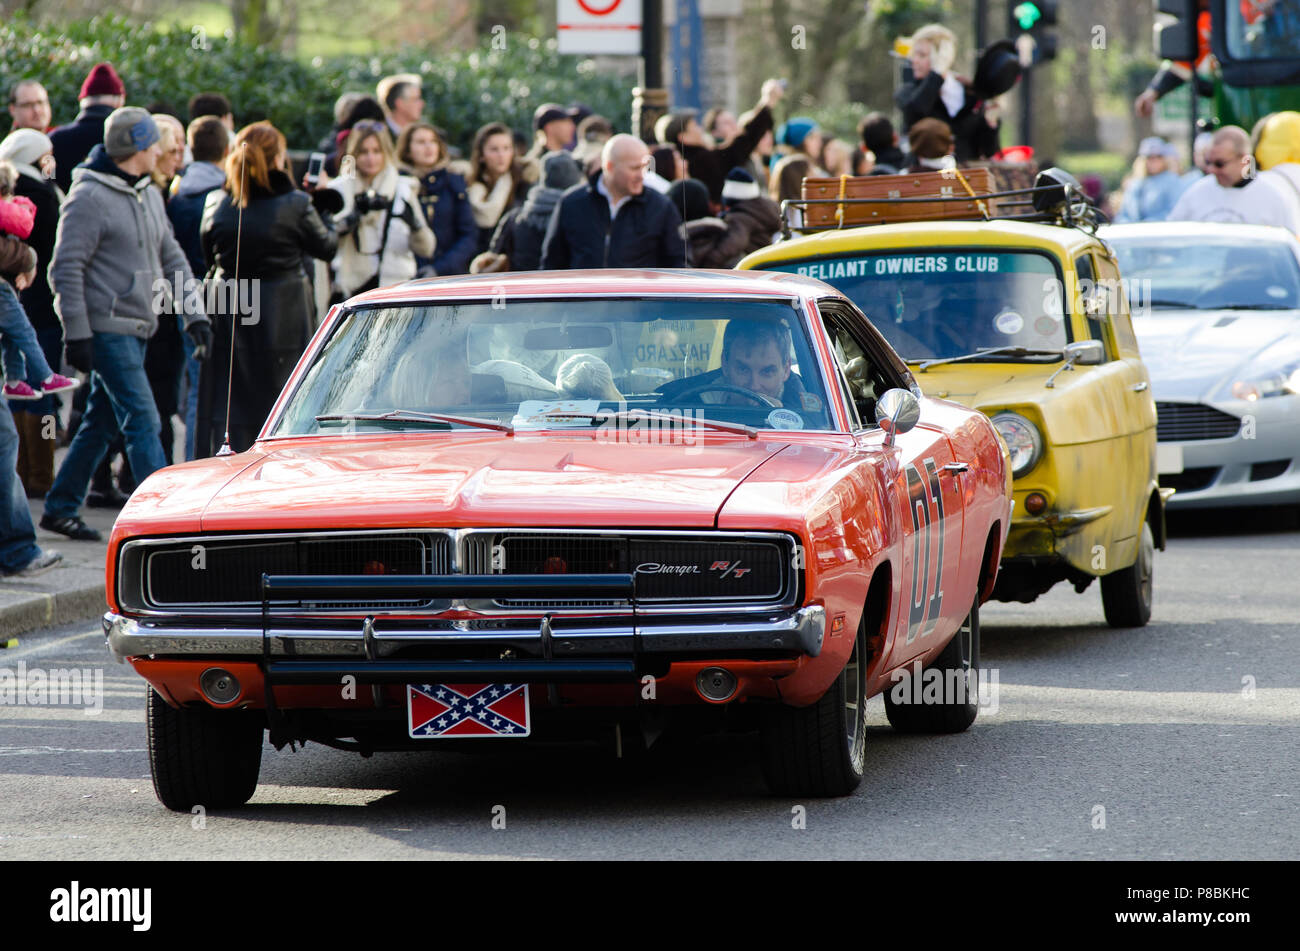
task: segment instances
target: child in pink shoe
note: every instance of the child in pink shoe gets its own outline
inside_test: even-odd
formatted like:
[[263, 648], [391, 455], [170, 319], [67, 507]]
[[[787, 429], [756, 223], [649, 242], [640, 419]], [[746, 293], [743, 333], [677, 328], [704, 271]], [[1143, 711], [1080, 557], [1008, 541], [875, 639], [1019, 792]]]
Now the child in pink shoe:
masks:
[[36, 207], [28, 198], [12, 194], [17, 172], [10, 162], [0, 160], [0, 263], [0, 318], [0, 349], [5, 371], [4, 397], [14, 400], [36, 400], [49, 393], [56, 393], [76, 388], [80, 383], [55, 372], [50, 368], [39, 346], [34, 330], [21, 305], [17, 292], [26, 288], [35, 276], [35, 253], [23, 242], [30, 236], [34, 223]]

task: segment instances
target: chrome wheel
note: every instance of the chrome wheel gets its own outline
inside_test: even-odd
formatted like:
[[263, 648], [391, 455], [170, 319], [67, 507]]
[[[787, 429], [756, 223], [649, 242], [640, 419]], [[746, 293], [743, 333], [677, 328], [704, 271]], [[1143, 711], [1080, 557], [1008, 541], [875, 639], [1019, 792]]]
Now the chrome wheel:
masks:
[[864, 690], [864, 677], [865, 671], [861, 669], [860, 661], [861, 635], [855, 641], [850, 658], [844, 669], [844, 708], [845, 732], [849, 756], [852, 767], [855, 772], [861, 773], [865, 765]]

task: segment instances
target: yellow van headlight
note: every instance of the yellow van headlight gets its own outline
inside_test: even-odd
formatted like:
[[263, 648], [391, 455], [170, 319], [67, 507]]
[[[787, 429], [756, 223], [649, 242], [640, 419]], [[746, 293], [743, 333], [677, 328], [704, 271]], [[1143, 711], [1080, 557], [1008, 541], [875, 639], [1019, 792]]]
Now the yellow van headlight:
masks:
[[1043, 443], [1040, 431], [1031, 421], [1018, 414], [1009, 412], [995, 415], [991, 421], [1006, 443], [1009, 451], [1013, 477], [1018, 478], [1030, 471], [1038, 462], [1042, 454]]

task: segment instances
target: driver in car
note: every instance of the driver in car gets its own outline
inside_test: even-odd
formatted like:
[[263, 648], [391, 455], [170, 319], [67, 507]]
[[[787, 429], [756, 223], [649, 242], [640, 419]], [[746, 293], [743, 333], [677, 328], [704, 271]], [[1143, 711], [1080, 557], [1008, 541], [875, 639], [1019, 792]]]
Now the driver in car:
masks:
[[658, 388], [665, 401], [697, 393], [703, 403], [756, 406], [759, 401], [726, 387], [734, 387], [757, 394], [787, 408], [807, 409], [802, 399], [805, 390], [798, 374], [793, 372], [794, 352], [790, 330], [784, 325], [771, 321], [735, 319], [728, 322], [724, 333], [720, 368], [697, 376], [671, 382]]

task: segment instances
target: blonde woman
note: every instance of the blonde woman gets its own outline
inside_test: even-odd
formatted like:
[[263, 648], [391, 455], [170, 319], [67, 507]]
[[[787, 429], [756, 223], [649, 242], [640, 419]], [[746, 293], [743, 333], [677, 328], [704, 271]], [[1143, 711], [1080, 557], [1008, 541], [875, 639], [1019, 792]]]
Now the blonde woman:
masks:
[[916, 31], [910, 39], [909, 59], [913, 75], [912, 81], [902, 85], [895, 93], [895, 100], [903, 115], [902, 134], [906, 134], [916, 122], [926, 118], [938, 119], [946, 123], [952, 131], [955, 143], [955, 158], [958, 163], [992, 157], [999, 149], [1000, 108], [995, 101], [986, 102], [977, 98], [970, 79], [953, 71], [957, 50], [954, 32], [939, 24], [929, 24]]
[[179, 120], [169, 114], [159, 113], [151, 115], [159, 131], [161, 153], [155, 168], [150, 174], [152, 179], [167, 200], [171, 194], [170, 188], [174, 180], [180, 173], [184, 164], [186, 141], [185, 130]]
[[437, 241], [419, 205], [419, 182], [400, 171], [387, 126], [383, 122], [365, 120], [355, 124], [347, 140], [343, 173], [327, 186], [339, 192], [345, 205], [335, 218], [339, 237], [338, 252], [334, 260], [335, 282], [342, 299], [367, 290], [408, 280], [417, 275], [417, 257], [432, 258]]

